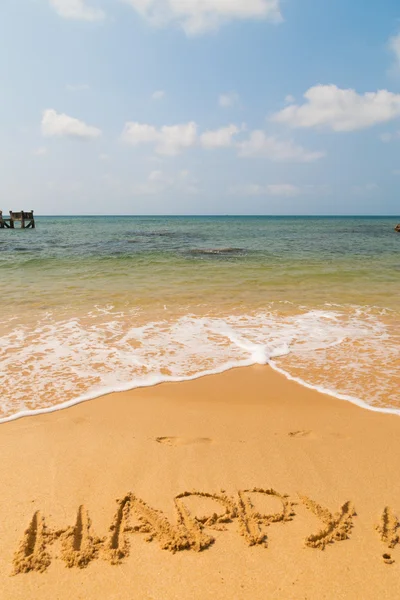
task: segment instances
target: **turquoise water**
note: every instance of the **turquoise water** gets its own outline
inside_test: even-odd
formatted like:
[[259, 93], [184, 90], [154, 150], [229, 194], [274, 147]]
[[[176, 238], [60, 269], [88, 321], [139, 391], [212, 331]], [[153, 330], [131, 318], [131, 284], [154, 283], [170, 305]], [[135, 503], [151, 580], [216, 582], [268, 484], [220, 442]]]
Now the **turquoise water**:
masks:
[[3, 280], [1, 297], [0, 376], [4, 383], [12, 378], [15, 386], [0, 399], [0, 417], [9, 417], [18, 412], [47, 408], [112, 389], [132, 387], [172, 377], [178, 379], [241, 364], [272, 361], [273, 365], [311, 385], [323, 387], [337, 395], [350, 397], [376, 407], [398, 407], [400, 282], [400, 235], [393, 231], [398, 218], [206, 217], [38, 217], [36, 230], [0, 230], [0, 252]]

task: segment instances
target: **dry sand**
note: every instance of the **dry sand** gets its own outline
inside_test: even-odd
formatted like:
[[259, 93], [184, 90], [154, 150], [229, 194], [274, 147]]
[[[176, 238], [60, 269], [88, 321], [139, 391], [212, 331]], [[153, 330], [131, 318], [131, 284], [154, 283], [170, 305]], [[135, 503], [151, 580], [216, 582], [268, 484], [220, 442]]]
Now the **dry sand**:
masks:
[[107, 396], [62, 411], [0, 425], [0, 598], [5, 600], [30, 599], [162, 600], [183, 599], [242, 599], [400, 598], [400, 552], [398, 522], [400, 515], [400, 417], [373, 413], [298, 386], [265, 367], [253, 367], [185, 383], [171, 384]]

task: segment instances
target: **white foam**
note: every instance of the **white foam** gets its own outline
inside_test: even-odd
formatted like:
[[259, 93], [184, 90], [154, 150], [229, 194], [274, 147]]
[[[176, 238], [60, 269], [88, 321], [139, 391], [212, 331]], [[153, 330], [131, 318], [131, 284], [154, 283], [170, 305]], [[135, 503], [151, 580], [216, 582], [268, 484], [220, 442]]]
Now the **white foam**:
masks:
[[[189, 315], [179, 318], [143, 323], [138, 310], [115, 311], [112, 306], [97, 307], [84, 318], [58, 319], [50, 313], [33, 326], [3, 320], [0, 341], [0, 380], [3, 392], [0, 404], [3, 422], [29, 415], [53, 412], [108, 393], [149, 386], [168, 381], [183, 381], [222, 372], [235, 367], [257, 364], [269, 364], [287, 377], [305, 386], [375, 411], [400, 414], [394, 395], [398, 390], [393, 369], [399, 354], [398, 344], [380, 311], [331, 307], [320, 310], [298, 310], [290, 315], [282, 312], [281, 307], [271, 306], [267, 310], [249, 314], [204, 316]], [[372, 367], [375, 379], [371, 379]]]
[[261, 348], [256, 349], [253, 350], [251, 354], [252, 359], [254, 362], [254, 364], [258, 364], [263, 365], [267, 364], [270, 360], [270, 356], [266, 348]]
[[339, 393], [319, 385], [313, 385], [308, 383], [302, 379], [291, 375], [284, 370], [278, 367], [275, 363], [271, 362], [270, 365], [273, 369], [283, 375], [288, 379], [297, 383], [307, 388], [340, 400], [344, 400], [363, 408], [373, 412], [396, 415], [400, 415], [400, 409], [396, 408], [388, 408], [373, 406], [359, 399], [349, 395]]

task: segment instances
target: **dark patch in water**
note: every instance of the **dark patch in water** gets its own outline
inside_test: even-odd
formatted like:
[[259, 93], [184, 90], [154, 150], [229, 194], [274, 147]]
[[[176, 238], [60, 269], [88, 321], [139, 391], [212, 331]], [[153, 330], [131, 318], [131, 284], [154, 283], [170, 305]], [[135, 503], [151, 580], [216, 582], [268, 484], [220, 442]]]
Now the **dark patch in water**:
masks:
[[204, 236], [197, 231], [188, 231], [184, 230], [176, 231], [154, 231], [131, 230], [131, 231], [120, 234], [118, 239], [125, 238], [135, 239], [139, 241], [148, 241], [156, 239], [164, 239], [162, 238], [179, 240], [186, 239], [191, 239], [195, 238], [199, 239], [203, 239]]
[[182, 235], [182, 233], [178, 232], [171, 232], [167, 231], [163, 232], [159, 232], [155, 231], [156, 232], [149, 232], [147, 235], [150, 237], [176, 237], [174, 238], [183, 236]]
[[187, 253], [193, 256], [241, 256], [245, 254], [246, 250], [242, 248], [225, 247], [227, 248], [214, 248], [192, 249]]
[[174, 238], [181, 237], [186, 234], [181, 232], [167, 231], [137, 231], [133, 231], [127, 232], [123, 234], [123, 237], [134, 237], [138, 238], [159, 237], [169, 237]]

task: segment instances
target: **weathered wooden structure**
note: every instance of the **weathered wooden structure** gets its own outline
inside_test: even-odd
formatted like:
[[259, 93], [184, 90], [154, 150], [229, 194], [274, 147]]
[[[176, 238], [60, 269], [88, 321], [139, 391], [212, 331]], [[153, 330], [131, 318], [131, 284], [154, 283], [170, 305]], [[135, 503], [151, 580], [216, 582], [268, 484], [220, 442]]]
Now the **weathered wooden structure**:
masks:
[[9, 213], [10, 217], [3, 217], [3, 213], [0, 209], [0, 229], [8, 228], [15, 229], [15, 223], [21, 223], [20, 228], [24, 229], [27, 228], [35, 228], [35, 222], [34, 218], [33, 211], [22, 211], [18, 212], [10, 211]]

